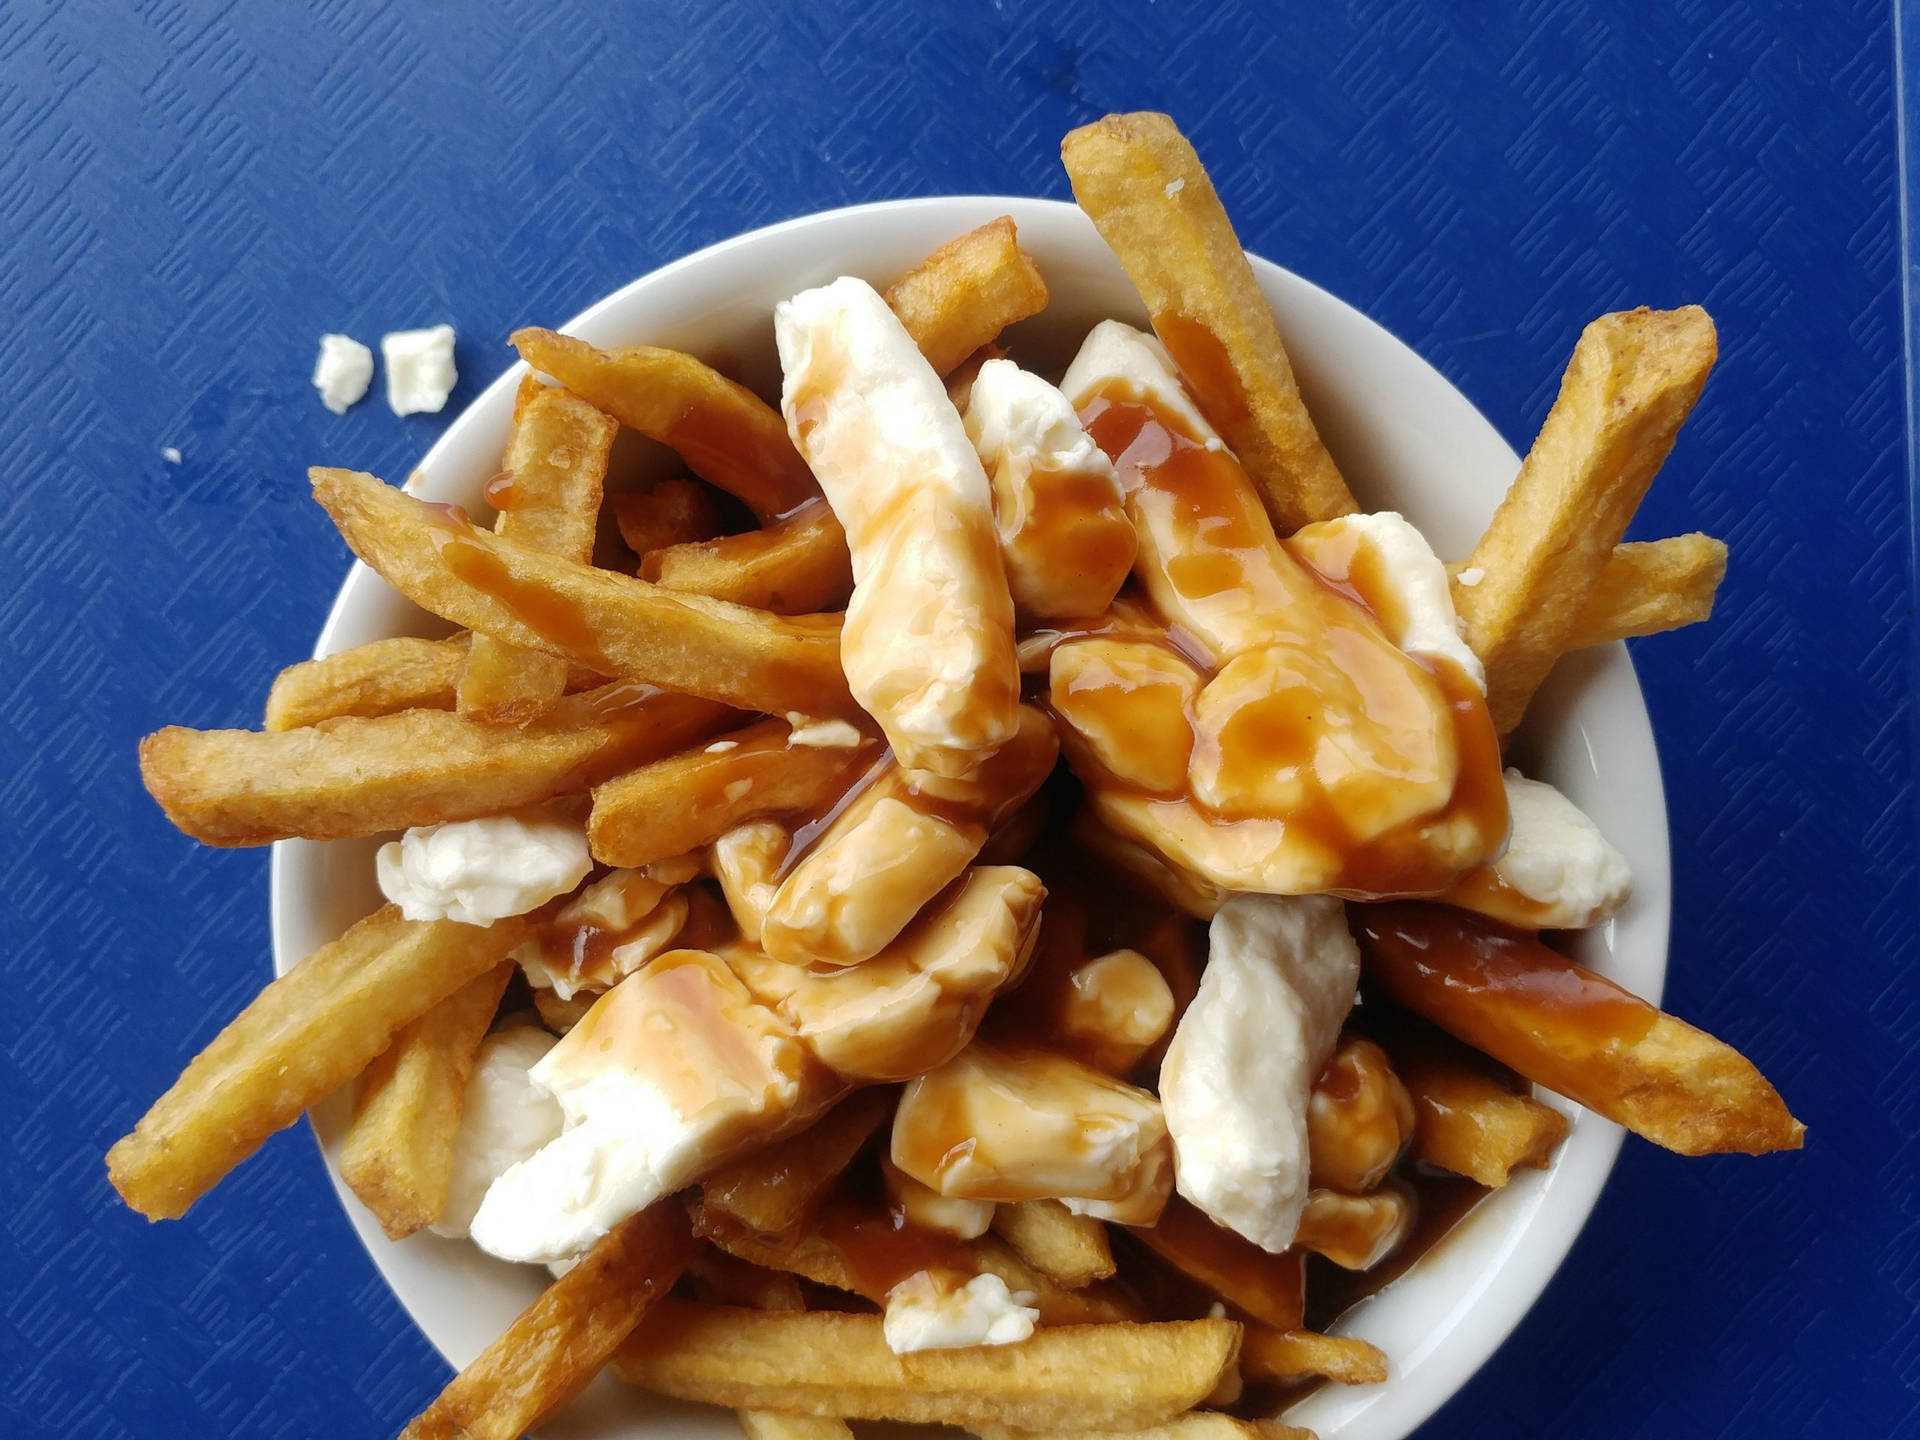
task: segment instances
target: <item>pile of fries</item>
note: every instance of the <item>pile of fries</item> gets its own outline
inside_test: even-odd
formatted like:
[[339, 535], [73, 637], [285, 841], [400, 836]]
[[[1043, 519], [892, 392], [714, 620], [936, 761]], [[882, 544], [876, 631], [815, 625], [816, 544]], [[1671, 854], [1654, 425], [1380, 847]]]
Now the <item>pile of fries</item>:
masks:
[[[833, 1440], [858, 1418], [955, 1424], [982, 1436], [1297, 1434], [1272, 1419], [1307, 1384], [1384, 1382], [1391, 1359], [1361, 1339], [1307, 1328], [1315, 1276], [1326, 1266], [1380, 1274], [1409, 1261], [1416, 1172], [1442, 1171], [1489, 1190], [1551, 1161], [1567, 1121], [1528, 1090], [1544, 1086], [1682, 1154], [1797, 1148], [1802, 1130], [1770, 1085], [1734, 1050], [1433, 887], [1343, 894], [1368, 997], [1340, 1028], [1303, 1115], [1312, 1182], [1292, 1245], [1275, 1254], [1220, 1226], [1143, 1167], [1137, 1187], [1081, 1204], [1069, 1192], [964, 1194], [932, 1184], [901, 1138], [910, 1114], [970, 1103], [969, 1085], [1019, 1087], [1022, 1063], [1068, 1069], [1086, 1092], [1157, 1115], [1156, 1068], [1206, 972], [1205, 918], [1239, 885], [1161, 832], [1174, 803], [1106, 804], [1100, 777], [1153, 771], [1152, 733], [1113, 746], [1066, 714], [1060, 663], [1034, 696], [1063, 635], [1134, 636], [1170, 625], [1145, 592], [1180, 565], [1179, 536], [1114, 505], [1052, 548], [1020, 555], [999, 516], [1012, 588], [937, 621], [968, 626], [999, 707], [959, 749], [914, 727], [896, 659], [876, 669], [863, 639], [894, 623], [870, 518], [850, 515], [830, 479], [835, 438], [684, 354], [645, 346], [609, 351], [541, 329], [513, 337], [528, 366], [486, 526], [357, 472], [314, 469], [313, 493], [357, 555], [416, 604], [460, 628], [450, 640], [388, 639], [288, 668], [274, 684], [261, 731], [160, 730], [140, 746], [146, 786], [181, 831], [214, 846], [381, 835], [546, 807], [584, 826], [597, 878], [618, 872], [645, 916], [647, 959], [628, 975], [582, 972], [582, 927], [550, 984], [521, 977], [579, 892], [486, 925], [406, 918], [390, 903], [268, 985], [107, 1155], [111, 1183], [144, 1216], [177, 1218], [270, 1135], [358, 1079], [342, 1173], [396, 1241], [443, 1218], [476, 1055], [507, 1016], [566, 1036], [665, 965], [711, 963], [784, 1045], [803, 1040], [801, 1101], [786, 1120], [718, 1148], [701, 1174], [604, 1233], [405, 1432], [513, 1437], [540, 1423], [604, 1368], [641, 1390], [733, 1408], [751, 1440]], [[1712, 322], [1692, 309], [1605, 315], [1585, 329], [1534, 447], [1474, 552], [1452, 570], [1451, 597], [1486, 689], [1455, 708], [1505, 738], [1561, 654], [1707, 618], [1726, 551], [1706, 536], [1620, 543], [1712, 364]], [[1282, 539], [1359, 509], [1304, 406], [1281, 337], [1205, 171], [1166, 116], [1114, 115], [1066, 136], [1062, 153], [1078, 199], [1133, 280], [1186, 393], [1251, 481], [1248, 523]], [[1046, 306], [1041, 274], [1004, 218], [952, 241], [881, 296], [961, 409], [1005, 329]], [[996, 1278], [1038, 1313], [1030, 1339], [896, 1354], [881, 1314], [900, 1285], [936, 1272]], [[632, 490], [608, 478], [622, 426], [671, 447], [688, 473]], [[1041, 615], [1048, 595], [1111, 568], [1099, 615]], [[792, 878], [836, 865], [838, 908], [792, 903]], [[841, 974], [864, 975], [886, 1003], [846, 1019]], [[1170, 671], [1176, 728], [1195, 713], [1182, 658]], [[998, 1139], [983, 1127], [963, 1163], [990, 1172]], [[603, 516], [631, 553], [594, 565]], [[885, 884], [854, 844], [885, 832]]]

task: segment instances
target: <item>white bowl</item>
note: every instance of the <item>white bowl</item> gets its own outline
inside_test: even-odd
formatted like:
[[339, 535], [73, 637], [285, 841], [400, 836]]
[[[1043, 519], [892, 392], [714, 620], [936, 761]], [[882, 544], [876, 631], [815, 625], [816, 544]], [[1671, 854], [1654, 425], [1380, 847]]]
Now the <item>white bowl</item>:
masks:
[[[954, 234], [1009, 213], [1052, 290], [1050, 307], [1013, 333], [1035, 364], [1063, 365], [1091, 323], [1110, 316], [1144, 324], [1144, 312], [1120, 268], [1080, 210], [1060, 202], [1008, 197], [948, 197], [875, 204], [804, 217], [729, 240], [661, 268], [595, 305], [562, 328], [601, 346], [647, 343], [687, 349], [722, 364], [766, 394], [778, 391], [770, 312], [778, 299], [848, 272], [883, 285]], [[1394, 1377], [1381, 1386], [1320, 1389], [1288, 1414], [1328, 1440], [1399, 1440], [1457, 1391], [1503, 1340], [1547, 1284], [1594, 1205], [1622, 1139], [1618, 1127], [1547, 1095], [1573, 1124], [1551, 1169], [1527, 1173], [1491, 1198], [1405, 1276], [1352, 1312], [1341, 1325], [1383, 1347]], [[1517, 468], [1517, 456], [1469, 402], [1419, 356], [1356, 310], [1282, 268], [1256, 258], [1253, 265], [1288, 341], [1302, 388], [1328, 445], [1364, 506], [1406, 513], [1447, 559], [1465, 556]], [[1578, 958], [1648, 999], [1658, 1000], [1665, 972], [1670, 884], [1664, 799], [1648, 717], [1625, 647], [1616, 644], [1563, 661], [1535, 704], [1524, 740], [1526, 768], [1570, 794], [1632, 862], [1637, 892], [1621, 916], [1579, 939]], [[313, 1116], [337, 1191], [370, 1254], [411, 1316], [454, 1367], [466, 1365], [539, 1291], [545, 1273], [492, 1261], [467, 1244], [424, 1235], [391, 1244], [340, 1181], [336, 1161], [346, 1101], [338, 1096]], [[377, 904], [370, 841], [277, 844], [270, 878], [276, 971], [285, 969]], [[412, 488], [427, 498], [474, 505], [506, 442], [517, 364], [470, 405], [426, 456]], [[734, 1420], [716, 1410], [659, 1402], [603, 1381], [543, 1432], [548, 1436], [738, 1438]], [[356, 563], [316, 646], [320, 656], [386, 635], [446, 631]], [[1559, 352], [1535, 357], [1543, 369], [1563, 363]]]

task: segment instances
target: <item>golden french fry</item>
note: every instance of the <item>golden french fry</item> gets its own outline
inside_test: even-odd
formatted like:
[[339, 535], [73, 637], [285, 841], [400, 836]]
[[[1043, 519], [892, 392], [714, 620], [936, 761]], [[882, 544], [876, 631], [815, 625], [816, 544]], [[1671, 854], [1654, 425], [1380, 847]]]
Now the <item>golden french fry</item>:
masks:
[[1146, 305], [1152, 323], [1198, 405], [1251, 476], [1276, 527], [1284, 534], [1309, 523], [1353, 512], [1356, 505], [1304, 407], [1278, 327], [1205, 169], [1171, 119], [1160, 113], [1112, 115], [1068, 134], [1061, 147], [1076, 200], [1115, 252]]
[[1704, 621], [1710, 617], [1718, 588], [1726, 573], [1728, 550], [1724, 542], [1697, 532], [1650, 542], [1628, 542], [1617, 545], [1582, 607], [1567, 646], [1576, 650], [1621, 639], [1653, 634]]
[[1039, 312], [1047, 304], [1048, 292], [1034, 261], [1018, 245], [1016, 225], [1005, 215], [964, 234], [942, 246], [885, 290], [883, 297], [938, 374], [945, 376], [1011, 324]]
[[620, 1380], [661, 1394], [728, 1406], [837, 1417], [962, 1425], [1005, 1424], [1027, 1430], [1142, 1429], [1185, 1411], [1210, 1393], [1236, 1357], [1241, 1326], [1228, 1320], [1045, 1327], [1021, 1344], [892, 1354], [883, 1336], [880, 1316], [827, 1313], [773, 1314], [668, 1301], [662, 1303], [616, 1352], [611, 1369]]
[[515, 967], [506, 962], [444, 999], [401, 1031], [386, 1051], [368, 1067], [339, 1159], [340, 1176], [377, 1219], [389, 1239], [401, 1239], [440, 1219], [451, 1183], [453, 1149], [474, 1060]]
[[703, 1242], [688, 1270], [692, 1297], [702, 1303], [772, 1311], [800, 1311], [807, 1308], [798, 1276], [754, 1265]]
[[991, 1228], [1031, 1267], [1071, 1290], [1114, 1275], [1115, 1264], [1104, 1224], [1092, 1217], [1073, 1214], [1055, 1200], [1031, 1200], [997, 1206]]
[[[586, 564], [591, 561], [603, 483], [618, 423], [568, 391], [547, 387], [529, 374], [520, 387], [501, 474], [487, 486], [486, 498], [499, 512], [494, 532], [527, 547]], [[479, 635], [474, 636], [459, 684], [457, 707], [462, 715], [495, 723], [525, 725], [552, 707], [565, 692], [568, 664], [564, 657]]]
[[781, 416], [752, 392], [685, 353], [645, 346], [603, 351], [583, 341], [540, 328], [524, 328], [509, 337], [525, 361], [629, 427], [674, 449], [697, 475], [740, 499], [763, 522], [779, 517], [820, 494], [812, 476], [791, 443]]
[[471, 637], [462, 634], [440, 640], [399, 637], [370, 642], [323, 658], [298, 663], [283, 670], [272, 685], [265, 709], [264, 729], [282, 732], [341, 716], [374, 717], [412, 708], [451, 709]]
[[[677, 545], [704, 541], [720, 533], [722, 527], [721, 516], [710, 489], [700, 481], [687, 478], [661, 480], [643, 492], [614, 493], [606, 497], [622, 539], [636, 556], [644, 558], [649, 552]], [[642, 571], [643, 578], [655, 579]]]
[[597, 780], [708, 734], [731, 712], [713, 701], [618, 684], [567, 698], [540, 720], [519, 730], [481, 724], [448, 711], [414, 710], [373, 718], [345, 717], [286, 732], [198, 731], [169, 726], [140, 742], [140, 765], [145, 785], [176, 827], [215, 847], [257, 845], [292, 836], [330, 840], [492, 815], [584, 789]]
[[1319, 1377], [1350, 1385], [1380, 1383], [1388, 1378], [1387, 1356], [1375, 1346], [1354, 1337], [1327, 1335], [1305, 1330], [1282, 1331], [1250, 1324], [1245, 1330], [1239, 1361], [1242, 1375], [1248, 1382], [1271, 1383]]
[[1463, 1176], [1492, 1189], [1506, 1185], [1516, 1167], [1545, 1168], [1569, 1129], [1566, 1117], [1531, 1096], [1518, 1093], [1491, 1072], [1487, 1062], [1475, 1052], [1439, 1033], [1417, 1035], [1409, 1031], [1390, 1036], [1397, 1069], [1414, 1106], [1413, 1156], [1421, 1162]]
[[479, 530], [454, 509], [425, 504], [365, 473], [317, 468], [310, 472], [316, 496], [360, 558], [415, 602], [468, 628], [519, 644], [561, 652], [598, 672], [764, 711], [822, 716], [857, 714], [839, 665], [839, 617], [779, 617], [553, 557]]
[[891, 1089], [863, 1089], [846, 1098], [807, 1129], [713, 1171], [701, 1185], [705, 1209], [744, 1232], [771, 1237], [787, 1236], [803, 1225], [874, 1134], [890, 1119], [898, 1093]]
[[1253, 1320], [1283, 1330], [1300, 1326], [1304, 1300], [1304, 1254], [1296, 1249], [1274, 1255], [1212, 1222], [1186, 1200], [1176, 1195], [1169, 1201], [1156, 1226], [1130, 1229], [1127, 1233], [1180, 1272], [1215, 1293]]
[[1683, 1155], [1799, 1149], [1805, 1132], [1771, 1084], [1740, 1053], [1526, 936], [1449, 907], [1411, 901], [1349, 909], [1370, 980], [1392, 1000], [1529, 1079]]
[[1094, 1431], [1078, 1428], [1043, 1435], [991, 1424], [972, 1428], [979, 1440], [1315, 1440], [1313, 1432], [1272, 1419], [1244, 1420], [1221, 1412], [1194, 1410], [1143, 1429], [1126, 1431]]
[[782, 614], [804, 614], [844, 608], [852, 589], [851, 561], [842, 526], [823, 500], [809, 503], [765, 528], [652, 550], [643, 559], [640, 576], [666, 588], [697, 593]]
[[555, 1281], [402, 1432], [402, 1440], [517, 1440], [583, 1390], [647, 1312], [671, 1289], [694, 1252], [684, 1213], [668, 1199], [624, 1221], [602, 1239], [572, 1269]]
[[1483, 577], [1472, 587], [1453, 587], [1465, 638], [1487, 667], [1489, 709], [1501, 734], [1511, 731], [1555, 660], [1570, 647], [1583, 609], [1702, 388], [1717, 352], [1714, 325], [1703, 308], [1691, 306], [1671, 311], [1635, 310], [1604, 315], [1585, 327], [1563, 377], [1560, 392], [1513, 484], [1466, 563]]
[[1383, 1181], [1414, 1131], [1414, 1106], [1385, 1051], [1374, 1040], [1345, 1034], [1310, 1091], [1307, 1114], [1311, 1185], [1359, 1195], [1372, 1190]]
[[357, 1074], [388, 1047], [399, 1030], [454, 992], [499, 965], [530, 929], [516, 916], [482, 929], [451, 921], [410, 922], [390, 904], [354, 925], [339, 939], [318, 949], [269, 985], [189, 1065], [107, 1157], [109, 1179], [130, 1207], [151, 1219], [176, 1218], [271, 1135]]
[[855, 745], [791, 745], [792, 727], [784, 720], [768, 719], [607, 780], [594, 788], [589, 834], [593, 856], [603, 864], [635, 868], [706, 846], [739, 824], [761, 816], [825, 810], [877, 758], [879, 742], [862, 736]]

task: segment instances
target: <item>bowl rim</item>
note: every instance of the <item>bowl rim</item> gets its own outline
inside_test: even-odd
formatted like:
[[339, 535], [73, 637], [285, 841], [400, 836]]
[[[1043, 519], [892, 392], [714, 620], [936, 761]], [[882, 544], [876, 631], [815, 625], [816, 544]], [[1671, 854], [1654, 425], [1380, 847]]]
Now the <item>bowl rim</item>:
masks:
[[[1571, 1118], [1574, 1128], [1547, 1170], [1529, 1173], [1501, 1192], [1504, 1245], [1480, 1270], [1484, 1281], [1448, 1315], [1446, 1327], [1420, 1351], [1413, 1371], [1399, 1374], [1405, 1357], [1389, 1352], [1396, 1375], [1383, 1385], [1346, 1390], [1328, 1385], [1285, 1411], [1288, 1420], [1314, 1427], [1324, 1436], [1387, 1437], [1408, 1435], [1464, 1387], [1519, 1324], [1554, 1277], [1597, 1204], [1622, 1142], [1622, 1129], [1544, 1092], [1535, 1092]], [[1067, 200], [968, 193], [876, 201], [799, 215], [721, 239], [648, 271], [595, 301], [556, 328], [571, 334], [592, 328], [644, 294], [737, 255], [813, 230], [873, 217], [957, 216], [952, 233], [997, 215], [1010, 213], [1027, 241], [1030, 227], [1084, 229], [1104, 251], [1084, 213]], [[1640, 779], [1652, 787], [1641, 802], [1659, 838], [1655, 852], [1636, 856], [1636, 883], [1654, 880], [1641, 920], [1646, 936], [1641, 976], [1631, 987], [1658, 1003], [1669, 959], [1671, 860], [1663, 781], [1643, 695], [1623, 643], [1586, 653], [1586, 666], [1632, 688], [1623, 744], [1642, 744], [1650, 764]], [[1271, 301], [1275, 284], [1314, 304], [1326, 304], [1429, 372], [1488, 432], [1518, 468], [1518, 458], [1463, 392], [1414, 349], [1366, 313], [1303, 276], [1249, 251], [1254, 270]], [[412, 1323], [456, 1370], [470, 1357], [449, 1346], [394, 1277], [387, 1258], [396, 1249], [346, 1188], [320, 1124], [309, 1119], [325, 1171], [368, 1255]], [[282, 926], [300, 875], [312, 869], [301, 841], [274, 844], [268, 870], [274, 974], [282, 974], [301, 956], [287, 953]], [[465, 405], [414, 466], [429, 472], [469, 421], [501, 409], [529, 367], [517, 359]], [[329, 607], [313, 651], [316, 659], [343, 647], [340, 636], [364, 586], [383, 584], [355, 559]], [[1392, 1286], [1345, 1315], [1335, 1331], [1345, 1330], [1394, 1293]], [[1442, 1263], [1452, 1235], [1410, 1274]], [[1613, 954], [1612, 922], [1599, 941]], [[661, 1423], [670, 1429], [679, 1411], [667, 1411]], [[1475, 1215], [1485, 1230], [1492, 1216]]]

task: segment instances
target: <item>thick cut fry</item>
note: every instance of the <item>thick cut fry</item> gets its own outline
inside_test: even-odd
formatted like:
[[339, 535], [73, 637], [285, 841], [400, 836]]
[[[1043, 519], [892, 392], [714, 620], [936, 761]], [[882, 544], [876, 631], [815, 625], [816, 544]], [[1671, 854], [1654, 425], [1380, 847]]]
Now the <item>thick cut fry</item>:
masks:
[[1030, 1266], [1072, 1290], [1113, 1275], [1115, 1264], [1104, 1224], [1093, 1217], [1073, 1214], [1055, 1200], [1032, 1200], [997, 1206], [991, 1228]]
[[1396, 1002], [1529, 1079], [1681, 1154], [1760, 1153], [1801, 1147], [1804, 1131], [1770, 1083], [1738, 1052], [1525, 936], [1450, 907], [1408, 902], [1351, 908], [1352, 926], [1364, 952], [1367, 976]]
[[601, 673], [775, 713], [857, 714], [839, 665], [838, 617], [784, 617], [655, 586], [647, 582], [553, 557], [479, 530], [454, 508], [429, 506], [362, 473], [317, 468], [310, 472], [316, 495], [358, 556], [416, 603], [478, 633], [563, 654]]
[[791, 443], [779, 414], [750, 391], [683, 352], [644, 346], [602, 351], [581, 340], [540, 328], [525, 328], [509, 337], [524, 360], [627, 426], [674, 449], [698, 476], [737, 497], [764, 523], [818, 495], [818, 486]]
[[1117, 255], [1146, 305], [1152, 324], [1202, 410], [1250, 474], [1275, 525], [1282, 533], [1356, 510], [1355, 503], [1305, 409], [1279, 330], [1213, 186], [1192, 147], [1167, 115], [1146, 112], [1110, 116], [1068, 134], [1061, 151], [1077, 201]]
[[402, 1432], [402, 1440], [517, 1440], [584, 1389], [656, 1301], [667, 1295], [692, 1256], [693, 1247], [683, 1212], [671, 1201], [664, 1201], [628, 1219], [600, 1240], [575, 1267], [553, 1283]]
[[804, 614], [844, 608], [852, 590], [851, 562], [842, 526], [824, 501], [810, 503], [766, 528], [653, 550], [644, 556], [640, 576], [666, 588], [693, 592], [782, 614]]
[[844, 1171], [891, 1115], [898, 1093], [891, 1089], [865, 1089], [854, 1093], [805, 1130], [712, 1172], [701, 1185], [705, 1208], [746, 1232], [771, 1237], [789, 1236], [809, 1218]]
[[1190, 1411], [1153, 1426], [1131, 1431], [1094, 1431], [1078, 1428], [1043, 1435], [991, 1424], [972, 1428], [979, 1440], [1315, 1440], [1313, 1432], [1270, 1419], [1246, 1420], [1215, 1411]]
[[[410, 709], [453, 709], [472, 636], [464, 631], [440, 640], [399, 637], [371, 642], [285, 668], [274, 681], [264, 715], [264, 729], [271, 731], [291, 730], [342, 716], [376, 717]], [[605, 685], [606, 678], [576, 664], [569, 664], [566, 690], [572, 693]]]
[[374, 718], [343, 717], [312, 727], [283, 732], [199, 731], [170, 726], [141, 741], [140, 762], [144, 784], [176, 827], [215, 847], [257, 845], [285, 838], [336, 839], [491, 815], [585, 789], [596, 780], [679, 747], [716, 729], [730, 712], [715, 702], [619, 683], [566, 699], [535, 724], [516, 730], [486, 725], [446, 711], [415, 710]]
[[[494, 533], [534, 549], [583, 563], [590, 563], [608, 458], [618, 427], [613, 419], [576, 396], [527, 376], [521, 385], [501, 474], [488, 484], [485, 498], [499, 510]], [[565, 691], [568, 663], [564, 657], [475, 635], [459, 685], [458, 708], [463, 715], [496, 723], [524, 725], [549, 709]]]
[[1651, 542], [1629, 542], [1617, 545], [1581, 609], [1567, 647], [1573, 650], [1626, 638], [1653, 634], [1704, 621], [1711, 615], [1717, 590], [1726, 573], [1728, 550], [1724, 542], [1697, 532]]
[[[606, 498], [624, 543], [639, 557], [645, 557], [651, 551], [708, 540], [721, 532], [721, 516], [710, 489], [700, 482], [686, 477], [661, 481], [642, 493], [613, 493]], [[641, 570], [643, 578], [655, 579]]]
[[603, 864], [634, 868], [704, 847], [741, 823], [761, 816], [824, 810], [878, 754], [878, 742], [861, 736], [857, 744], [824, 746], [790, 744], [791, 725], [771, 718], [730, 733], [712, 743], [652, 762], [595, 787], [588, 835], [594, 857]]
[[1245, 1331], [1239, 1363], [1242, 1375], [1249, 1382], [1270, 1384], [1320, 1376], [1347, 1385], [1382, 1383], [1388, 1378], [1387, 1358], [1379, 1348], [1355, 1337], [1327, 1335], [1305, 1330], [1280, 1331], [1250, 1324]]
[[1529, 1095], [1519, 1094], [1497, 1077], [1479, 1054], [1437, 1032], [1415, 1034], [1410, 1027], [1389, 1037], [1397, 1071], [1411, 1096], [1414, 1109], [1413, 1154], [1415, 1159], [1494, 1189], [1507, 1184], [1515, 1167], [1545, 1168], [1570, 1127], [1564, 1116]]
[[886, 290], [883, 297], [938, 374], [946, 376], [979, 349], [993, 341], [1007, 326], [1039, 312], [1047, 304], [1048, 291], [1035, 263], [1018, 245], [1016, 225], [1005, 215], [964, 234], [942, 246]]
[[1170, 1201], [1156, 1225], [1127, 1232], [1184, 1275], [1206, 1287], [1255, 1321], [1283, 1330], [1300, 1326], [1304, 1300], [1304, 1252], [1293, 1250], [1272, 1254], [1214, 1223], [1187, 1201], [1177, 1196]]
[[1044, 1328], [1020, 1344], [893, 1354], [883, 1339], [881, 1316], [825, 1313], [769, 1314], [668, 1301], [662, 1303], [617, 1351], [611, 1369], [623, 1381], [666, 1395], [729, 1406], [838, 1417], [962, 1425], [1005, 1424], [1028, 1430], [1139, 1430], [1184, 1412], [1210, 1393], [1236, 1357], [1241, 1326], [1225, 1320]]
[[1489, 708], [1502, 735], [1512, 729], [1555, 660], [1571, 646], [1583, 609], [1702, 388], [1717, 352], [1714, 325], [1704, 310], [1693, 306], [1671, 311], [1632, 310], [1603, 316], [1586, 326], [1564, 374], [1561, 389], [1520, 471], [1466, 564], [1483, 575], [1477, 585], [1453, 588], [1465, 638], [1486, 665]]
[[484, 929], [451, 921], [409, 922], [388, 904], [275, 980], [190, 1063], [173, 1085], [107, 1155], [109, 1179], [130, 1207], [151, 1219], [176, 1218], [270, 1136], [362, 1070], [389, 1046], [397, 1032], [451, 994], [499, 965], [530, 930], [525, 920], [510, 917]]
[[407, 1026], [365, 1073], [353, 1120], [338, 1159], [341, 1177], [378, 1220], [389, 1239], [401, 1239], [439, 1220], [445, 1206], [452, 1175], [453, 1148], [475, 1059], [514, 967], [508, 962], [466, 985]]

